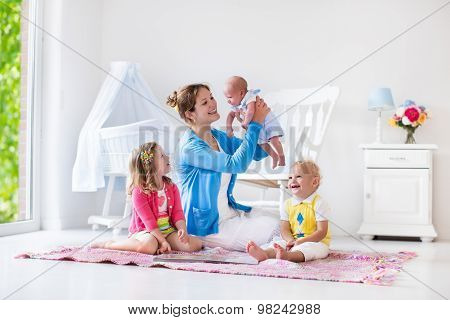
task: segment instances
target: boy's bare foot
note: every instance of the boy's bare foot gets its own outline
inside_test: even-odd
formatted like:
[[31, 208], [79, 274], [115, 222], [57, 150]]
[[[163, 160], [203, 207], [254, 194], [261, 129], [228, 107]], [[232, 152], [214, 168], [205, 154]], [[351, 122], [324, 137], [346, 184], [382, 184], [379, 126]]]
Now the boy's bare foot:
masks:
[[288, 253], [284, 248], [279, 245], [275, 243], [274, 245], [274, 249], [276, 254], [276, 259], [287, 260], [288, 260]]
[[252, 241], [250, 241], [247, 243], [246, 250], [249, 254], [249, 255], [253, 257], [260, 262], [268, 259], [268, 256], [266, 252]]
[[279, 164], [279, 157], [278, 155], [274, 153], [272, 156], [271, 154], [272, 158], [272, 169], [275, 169]]
[[280, 166], [284, 166], [286, 165], [285, 160], [285, 155], [283, 154], [284, 155], [279, 155], [279, 160], [278, 165]]

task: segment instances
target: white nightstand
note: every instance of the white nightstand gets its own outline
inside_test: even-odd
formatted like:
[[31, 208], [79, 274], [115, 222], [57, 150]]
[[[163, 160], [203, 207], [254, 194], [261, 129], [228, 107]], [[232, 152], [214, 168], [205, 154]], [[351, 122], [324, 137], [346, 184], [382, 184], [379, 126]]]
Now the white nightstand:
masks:
[[419, 237], [424, 242], [432, 241], [437, 235], [432, 224], [432, 151], [437, 149], [437, 145], [411, 144], [366, 144], [360, 146], [364, 152], [364, 208], [363, 221], [358, 233], [364, 240], [373, 239], [374, 235]]

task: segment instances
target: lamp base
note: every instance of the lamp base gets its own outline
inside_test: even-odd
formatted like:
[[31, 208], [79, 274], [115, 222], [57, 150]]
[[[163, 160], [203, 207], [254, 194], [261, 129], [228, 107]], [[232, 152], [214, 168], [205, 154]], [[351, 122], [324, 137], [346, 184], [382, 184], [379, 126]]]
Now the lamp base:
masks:
[[381, 124], [381, 111], [378, 111], [378, 114], [376, 128], [376, 139], [374, 143], [375, 144], [380, 144], [384, 143], [382, 141]]

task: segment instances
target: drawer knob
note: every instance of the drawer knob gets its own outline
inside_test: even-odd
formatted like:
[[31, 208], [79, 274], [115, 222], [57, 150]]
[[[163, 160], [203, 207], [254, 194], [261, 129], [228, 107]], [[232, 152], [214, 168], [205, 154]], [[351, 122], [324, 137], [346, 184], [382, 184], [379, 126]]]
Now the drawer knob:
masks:
[[366, 196], [367, 199], [370, 199], [371, 196], [370, 193], [367, 193]]
[[389, 160], [400, 161], [405, 161], [406, 159], [406, 157], [396, 157], [393, 156], [389, 157]]

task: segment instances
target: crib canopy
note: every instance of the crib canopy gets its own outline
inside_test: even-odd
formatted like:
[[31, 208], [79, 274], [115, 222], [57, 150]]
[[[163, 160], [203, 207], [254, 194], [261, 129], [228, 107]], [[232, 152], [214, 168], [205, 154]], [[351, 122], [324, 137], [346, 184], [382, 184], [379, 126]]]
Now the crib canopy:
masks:
[[146, 83], [139, 70], [139, 65], [131, 62], [111, 62], [111, 69], [104, 82], [93, 106], [81, 130], [78, 141], [77, 154], [72, 173], [72, 190], [76, 192], [93, 192], [105, 186], [104, 169], [101, 155], [100, 128], [121, 126], [151, 119], [155, 119], [159, 126], [168, 126], [170, 122], [162, 106]]

